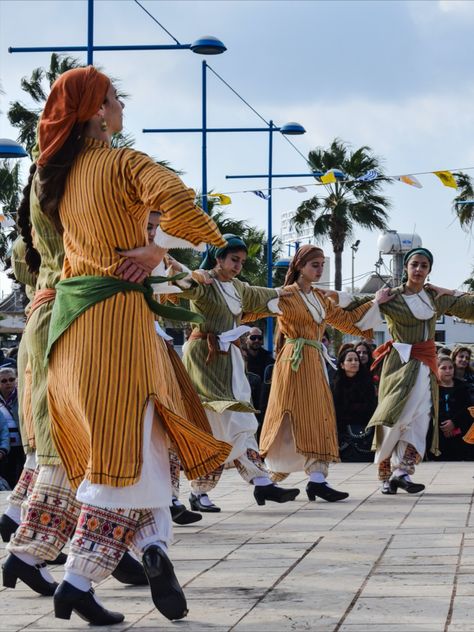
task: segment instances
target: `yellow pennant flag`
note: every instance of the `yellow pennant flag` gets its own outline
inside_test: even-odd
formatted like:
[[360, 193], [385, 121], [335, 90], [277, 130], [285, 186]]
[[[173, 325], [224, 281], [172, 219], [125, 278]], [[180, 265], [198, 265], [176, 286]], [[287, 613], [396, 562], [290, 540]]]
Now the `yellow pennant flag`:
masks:
[[440, 179], [444, 186], [445, 186], [453, 188], [457, 188], [457, 184], [456, 180], [453, 175], [450, 171], [435, 171], [434, 174]]
[[211, 195], [211, 197], [216, 198], [219, 200], [219, 204], [222, 205], [228, 205], [232, 203], [232, 201], [230, 197], [224, 194], [216, 193]]
[[336, 181], [336, 177], [334, 173], [335, 172], [329, 171], [324, 174], [325, 175], [320, 176], [320, 179], [323, 184], [328, 184], [337, 182]]

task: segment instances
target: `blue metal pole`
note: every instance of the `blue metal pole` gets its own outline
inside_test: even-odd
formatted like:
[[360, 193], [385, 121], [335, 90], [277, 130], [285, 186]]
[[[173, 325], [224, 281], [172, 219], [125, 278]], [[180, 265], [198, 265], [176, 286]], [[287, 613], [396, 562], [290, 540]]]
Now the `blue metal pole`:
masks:
[[[273, 285], [272, 280], [272, 269], [273, 265], [272, 248], [272, 174], [273, 134], [274, 128], [272, 119], [269, 123], [269, 151], [268, 184], [268, 207], [267, 230], [267, 285], [270, 289]], [[267, 339], [267, 348], [272, 354], [273, 350], [273, 318], [269, 317], [267, 319], [266, 335]]]
[[93, 65], [93, 33], [94, 11], [94, 0], [88, 0], [88, 33], [87, 56], [87, 65]]
[[204, 59], [202, 62], [202, 207], [205, 212], [208, 213], [207, 184], [207, 108], [207, 93], [206, 76], [207, 64]]

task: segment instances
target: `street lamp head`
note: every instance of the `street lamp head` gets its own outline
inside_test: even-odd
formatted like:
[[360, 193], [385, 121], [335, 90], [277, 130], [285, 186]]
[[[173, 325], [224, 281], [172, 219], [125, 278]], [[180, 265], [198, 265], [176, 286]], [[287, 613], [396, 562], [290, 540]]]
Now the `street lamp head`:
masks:
[[227, 50], [225, 44], [217, 38], [213, 36], [207, 35], [199, 38], [192, 43], [190, 47], [193, 52], [197, 54], [206, 55], [215, 55], [224, 53]]
[[280, 132], [285, 135], [301, 135], [307, 132], [306, 131], [305, 128], [297, 122], [290, 122], [285, 124], [280, 127]]
[[24, 148], [18, 143], [12, 140], [8, 139], [0, 139], [0, 158], [20, 158], [27, 157], [28, 155]]

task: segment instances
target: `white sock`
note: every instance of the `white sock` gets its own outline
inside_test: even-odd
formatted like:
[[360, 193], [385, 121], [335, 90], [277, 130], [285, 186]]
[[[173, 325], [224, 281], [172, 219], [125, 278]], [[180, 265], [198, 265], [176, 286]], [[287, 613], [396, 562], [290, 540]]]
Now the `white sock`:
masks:
[[209, 498], [207, 493], [194, 493], [193, 491], [193, 496], [199, 499], [202, 505], [207, 506], [212, 506], [212, 502]]
[[168, 551], [168, 548], [165, 542], [158, 540], [156, 541], [146, 545], [142, 552], [143, 554], [149, 547], [150, 546], [159, 546], [167, 555]]
[[21, 520], [21, 509], [20, 507], [15, 505], [9, 504], [6, 509], [4, 513], [10, 518], [18, 524], [20, 524]]
[[66, 581], [73, 586], [79, 590], [86, 592], [91, 588], [92, 584], [91, 580], [84, 576], [74, 573], [70, 571], [66, 571], [64, 577], [64, 581]]
[[266, 486], [274, 484], [268, 476], [262, 476], [260, 477], [254, 477], [251, 483], [255, 486]]
[[393, 471], [392, 476], [397, 476], [397, 477], [401, 476], [407, 478], [407, 480], [411, 480], [409, 476], [406, 471], [401, 469], [402, 468], [397, 468]]
[[172, 499], [172, 504], [175, 506], [184, 506], [182, 502], [175, 496], [173, 494]]
[[324, 483], [326, 482], [326, 478], [322, 472], [311, 472], [309, 476], [309, 480], [310, 482], [319, 483]]
[[[14, 555], [22, 561], [30, 566], [34, 566], [44, 564], [44, 560], [35, 556], [23, 552], [19, 553], [15, 552]], [[38, 569], [42, 577], [47, 581], [51, 583], [55, 581], [47, 566], [45, 566]]]

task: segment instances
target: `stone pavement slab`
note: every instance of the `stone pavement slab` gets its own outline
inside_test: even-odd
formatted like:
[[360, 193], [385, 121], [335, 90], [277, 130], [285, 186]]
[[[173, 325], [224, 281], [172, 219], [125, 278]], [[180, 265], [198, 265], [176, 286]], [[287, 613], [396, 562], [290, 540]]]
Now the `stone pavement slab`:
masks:
[[[418, 468], [416, 480], [428, 486], [424, 494], [387, 496], [380, 495], [373, 465], [339, 464], [331, 468], [330, 480], [333, 485], [350, 493], [350, 499], [341, 503], [308, 502], [304, 492], [305, 480], [302, 475], [291, 475], [285, 484], [302, 488], [300, 496], [292, 503], [259, 507], [254, 502], [251, 488], [242, 481], [235, 470], [226, 470], [212, 498], [223, 510], [218, 514], [205, 514], [202, 521], [191, 526], [175, 528], [175, 542], [170, 552], [179, 579], [184, 587], [190, 612], [187, 618], [178, 622], [168, 622], [153, 607], [147, 587], [125, 587], [110, 577], [97, 587], [97, 594], [106, 606], [125, 613], [125, 622], [103, 630], [146, 632], [153, 630], [183, 632], [277, 632], [307, 630], [317, 632], [474, 632], [474, 520], [472, 508], [474, 463], [425, 463]], [[51, 599], [37, 596], [19, 581], [15, 590], [0, 588], [1, 609], [0, 632], [86, 630], [91, 628], [74, 614], [69, 622], [53, 619]], [[182, 500], [186, 499], [190, 489], [183, 480]], [[55, 566], [52, 573], [59, 582], [63, 571]], [[7, 493], [0, 493], [0, 509], [5, 506]], [[6, 554], [2, 543], [0, 559]]]

